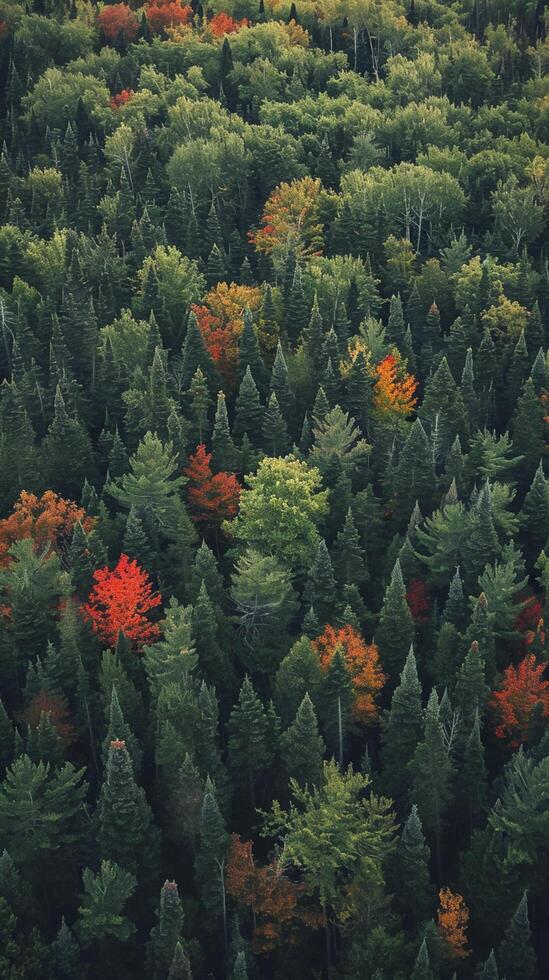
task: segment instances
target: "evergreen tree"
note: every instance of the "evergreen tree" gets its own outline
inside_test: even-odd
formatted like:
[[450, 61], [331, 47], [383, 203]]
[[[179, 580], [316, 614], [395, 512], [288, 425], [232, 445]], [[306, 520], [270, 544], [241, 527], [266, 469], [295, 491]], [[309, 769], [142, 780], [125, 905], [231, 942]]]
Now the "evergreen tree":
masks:
[[423, 740], [417, 745], [410, 767], [413, 782], [412, 797], [417, 804], [423, 825], [434, 841], [437, 863], [440, 869], [443, 826], [452, 797], [453, 766], [449, 756], [440, 715], [440, 706], [437, 692], [432, 690], [425, 713], [425, 723]]
[[310, 697], [306, 693], [298, 710], [294, 721], [281, 738], [281, 751], [289, 778], [297, 780], [301, 786], [319, 784], [322, 768], [322, 760], [325, 748], [323, 740], [319, 735], [316, 714]]
[[52, 945], [52, 952], [54, 968], [56, 972], [56, 976], [61, 980], [72, 980], [77, 974], [81, 975], [82, 969], [79, 945], [72, 932], [66, 923], [64, 917], [62, 917], [61, 924], [55, 940]]
[[400, 682], [393, 694], [389, 711], [385, 713], [383, 720], [382, 737], [383, 786], [385, 792], [402, 806], [406, 801], [411, 782], [408, 765], [412, 758], [421, 735], [422, 724], [421, 688], [419, 680], [413, 648], [410, 649], [400, 676]]
[[79, 497], [85, 478], [93, 479], [95, 471], [91, 445], [87, 432], [76, 418], [70, 418], [66, 411], [65, 404], [59, 385], [55, 397], [54, 416], [41, 448], [42, 462], [42, 470], [48, 486], [52, 489], [66, 494], [73, 499]]
[[306, 597], [308, 602], [313, 605], [320, 624], [324, 624], [332, 618], [335, 601], [335, 585], [332, 564], [325, 540], [321, 539], [318, 545], [317, 553], [309, 575], [306, 590]]
[[221, 390], [218, 394], [216, 411], [212, 439], [212, 446], [213, 460], [216, 471], [227, 471], [232, 472], [236, 469], [237, 453], [232, 437], [229, 423], [224, 393]]
[[202, 902], [206, 910], [214, 919], [221, 918], [225, 945], [227, 941], [227, 934], [225, 876], [225, 866], [228, 843], [228, 836], [223, 818], [218, 806], [213, 785], [208, 778], [202, 805], [200, 836], [200, 846], [195, 862], [195, 875], [200, 891]]
[[291, 340], [295, 342], [306, 328], [309, 320], [309, 308], [303, 288], [302, 275], [300, 264], [296, 264], [294, 272], [290, 291], [288, 299], [285, 305], [285, 314], [284, 321], [287, 332]]
[[217, 638], [218, 626], [216, 619], [215, 608], [209, 596], [205, 581], [202, 581], [198, 594], [194, 604], [191, 619], [199, 670], [208, 683], [212, 684], [220, 691], [226, 690], [230, 680], [231, 674], [230, 666], [226, 655], [219, 643]]
[[205, 442], [211, 431], [211, 422], [210, 417], [213, 404], [209, 391], [207, 379], [201, 368], [198, 366], [192, 377], [189, 388], [186, 393], [191, 423], [189, 433], [190, 439], [194, 445]]
[[241, 383], [248, 367], [256, 384], [261, 394], [265, 394], [267, 387], [267, 378], [265, 365], [262, 357], [256, 332], [250, 310], [246, 308], [244, 312], [242, 332], [239, 341], [238, 374]]
[[98, 805], [98, 839], [101, 857], [108, 861], [112, 861], [133, 873], [144, 865], [154, 862], [156, 847], [156, 832], [153, 825], [151, 811], [146, 801], [144, 791], [136, 784], [128, 751], [124, 742], [117, 739], [110, 743], [105, 776]]
[[500, 980], [500, 978], [494, 953], [494, 950], [492, 949], [488, 958], [482, 966], [479, 976], [479, 980]]
[[280, 408], [289, 427], [293, 432], [293, 427], [295, 407], [295, 401], [293, 392], [290, 385], [287, 367], [281, 345], [279, 340], [271, 374], [269, 390], [271, 394], [275, 394]]
[[189, 315], [186, 335], [182, 349], [180, 375], [180, 382], [183, 390], [188, 388], [198, 368], [200, 368], [208, 382], [209, 392], [213, 391], [218, 381], [217, 372], [213, 362], [206, 348], [194, 314], [192, 311]]
[[156, 980], [164, 980], [169, 974], [176, 947], [180, 940], [183, 921], [183, 910], [176, 882], [166, 880], [161, 888], [159, 908], [157, 914], [158, 921], [151, 931], [148, 949], [148, 961], [149, 975]]
[[180, 942], [177, 942], [175, 948], [169, 972], [167, 976], [167, 980], [193, 980], [189, 960]]
[[424, 938], [420, 947], [411, 976], [410, 980], [436, 980], [430, 966], [429, 954], [427, 948], [426, 942]]
[[387, 340], [394, 345], [400, 350], [403, 348], [406, 325], [405, 324], [403, 307], [400, 294], [391, 296], [388, 321], [387, 326]]
[[257, 784], [260, 778], [267, 770], [272, 761], [276, 749], [272, 739], [276, 733], [272, 731], [267, 712], [257, 695], [249, 678], [245, 677], [241, 687], [238, 700], [231, 713], [228, 724], [229, 741], [228, 739], [229, 759], [236, 781], [248, 787], [251, 805], [255, 806]]
[[540, 460], [543, 456], [544, 450], [544, 409], [536, 393], [532, 379], [528, 378], [523, 387], [522, 393], [518, 399], [515, 411], [511, 421], [511, 428], [514, 444], [519, 447], [524, 459], [521, 465], [521, 473], [520, 484], [525, 488], [530, 484]]
[[271, 456], [281, 456], [285, 455], [288, 449], [289, 441], [287, 424], [279, 406], [277, 397], [274, 391], [270, 395], [268, 403], [263, 416], [262, 431], [262, 444], [266, 453]]
[[263, 412], [260, 402], [258, 389], [248, 364], [241, 382], [236, 403], [233, 431], [236, 439], [241, 440], [245, 432], [254, 445], [257, 441], [257, 437], [261, 427]]
[[398, 884], [395, 894], [399, 906], [409, 926], [415, 930], [427, 921], [432, 913], [434, 902], [434, 890], [431, 884], [429, 872], [430, 852], [424, 837], [417, 807], [413, 805], [402, 831], [395, 858], [395, 880]]
[[378, 625], [375, 635], [375, 640], [380, 652], [381, 661], [385, 670], [394, 681], [403, 667], [407, 653], [412, 643], [414, 635], [414, 625], [406, 598], [406, 591], [402, 575], [400, 563], [397, 559], [388, 585], [386, 589]]
[[341, 586], [355, 583], [359, 586], [368, 580], [369, 574], [366, 566], [364, 550], [361, 545], [358, 531], [356, 527], [351, 508], [348, 508], [343, 527], [337, 534], [333, 552], [333, 564], [338, 584]]
[[527, 896], [525, 891], [521, 899], [498, 951], [497, 959], [501, 969], [505, 971], [506, 980], [536, 980], [538, 974], [535, 955], [531, 942], [531, 930], [529, 921]]
[[475, 822], [482, 817], [487, 808], [487, 776], [484, 758], [484, 750], [481, 740], [479, 714], [477, 710], [473, 724], [466, 742], [463, 758], [457, 777], [457, 795], [461, 802], [460, 811], [466, 815], [468, 833], [472, 832]]
[[247, 969], [245, 955], [243, 951], [240, 951], [237, 955], [232, 974], [231, 980], [248, 980], [249, 976]]
[[324, 677], [321, 693], [322, 717], [323, 725], [328, 741], [328, 747], [335, 753], [340, 765], [343, 765], [344, 751], [354, 697], [351, 677], [347, 667], [343, 653], [340, 648], [336, 648]]
[[427, 513], [430, 508], [435, 480], [433, 458], [433, 449], [420, 420], [416, 419], [412, 425], [407, 439], [400, 453], [397, 465], [394, 472], [393, 485], [396, 493], [395, 512], [401, 524], [405, 526], [408, 521], [414, 505], [418, 501], [423, 513]]

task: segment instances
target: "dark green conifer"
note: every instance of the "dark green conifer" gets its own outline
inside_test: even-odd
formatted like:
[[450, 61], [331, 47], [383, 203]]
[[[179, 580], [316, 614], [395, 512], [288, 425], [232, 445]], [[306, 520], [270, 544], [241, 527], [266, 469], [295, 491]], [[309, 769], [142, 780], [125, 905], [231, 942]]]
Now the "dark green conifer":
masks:
[[222, 471], [235, 472], [237, 461], [237, 451], [232, 438], [228, 417], [224, 391], [219, 391], [217, 399], [217, 404], [212, 439], [213, 464], [216, 471]]
[[505, 971], [505, 980], [536, 980], [538, 973], [536, 963], [536, 957], [531, 942], [531, 932], [528, 911], [527, 895], [525, 891], [498, 950], [497, 958], [501, 969]]
[[334, 753], [340, 765], [343, 765], [344, 754], [348, 730], [350, 725], [352, 705], [354, 700], [352, 680], [346, 664], [342, 649], [338, 647], [334, 652], [324, 678], [320, 695], [321, 701], [323, 726], [326, 736], [329, 749]]
[[378, 626], [375, 635], [375, 640], [379, 649], [382, 665], [394, 683], [403, 666], [414, 637], [414, 625], [406, 598], [406, 593], [400, 563], [397, 559], [385, 593]]
[[314, 608], [320, 624], [322, 625], [330, 621], [333, 616], [335, 600], [335, 584], [332, 564], [325, 540], [321, 538], [319, 542], [316, 556], [310, 572], [306, 588], [306, 599]]
[[289, 444], [288, 430], [285, 419], [280, 409], [277, 397], [274, 391], [270, 395], [267, 406], [264, 412], [262, 426], [262, 446], [267, 455], [272, 456], [283, 456], [287, 453]]
[[98, 805], [98, 840], [101, 857], [107, 860], [114, 861], [122, 867], [133, 872], [145, 864], [153, 864], [156, 857], [156, 834], [150, 809], [146, 801], [144, 791], [135, 783], [130, 756], [123, 740], [113, 740], [109, 746], [108, 757], [104, 780]]
[[246, 432], [253, 445], [257, 442], [258, 434], [261, 429], [263, 410], [260, 402], [259, 393], [249, 365], [248, 364], [241, 382], [236, 402], [233, 431], [235, 438], [240, 441]]
[[393, 693], [390, 708], [384, 715], [382, 725], [382, 774], [384, 791], [402, 806], [406, 802], [411, 780], [408, 765], [412, 758], [421, 735], [422, 721], [421, 690], [413, 648], [410, 648], [404, 667], [400, 676], [400, 682]]
[[281, 751], [289, 778], [297, 780], [301, 786], [319, 784], [322, 768], [322, 760], [325, 749], [324, 741], [319, 734], [316, 714], [310, 697], [307, 693], [303, 699], [293, 722], [281, 738]]
[[157, 923], [151, 930], [147, 953], [147, 959], [149, 974], [152, 980], [165, 980], [169, 974], [176, 947], [180, 940], [183, 921], [183, 910], [176, 882], [166, 880], [161, 888], [159, 908], [157, 912]]

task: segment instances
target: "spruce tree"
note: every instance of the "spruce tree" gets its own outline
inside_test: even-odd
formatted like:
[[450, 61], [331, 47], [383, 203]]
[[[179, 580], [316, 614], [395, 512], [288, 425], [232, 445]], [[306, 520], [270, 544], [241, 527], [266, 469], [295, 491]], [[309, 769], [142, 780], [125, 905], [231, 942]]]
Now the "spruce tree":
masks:
[[390, 300], [389, 313], [386, 336], [388, 341], [393, 344], [400, 350], [403, 348], [406, 325], [405, 324], [403, 307], [400, 292], [396, 295], [392, 295]]
[[479, 975], [479, 980], [500, 980], [500, 976], [498, 970], [496, 961], [493, 948], [492, 949], [487, 960], [482, 965]]
[[470, 835], [475, 824], [483, 816], [487, 809], [487, 775], [484, 757], [484, 748], [481, 742], [479, 713], [477, 709], [474, 719], [473, 724], [468, 736], [457, 778], [457, 797], [460, 802], [459, 812], [465, 816], [465, 823]]
[[213, 400], [210, 395], [207, 379], [201, 368], [197, 367], [193, 375], [188, 389], [185, 395], [189, 409], [190, 423], [189, 436], [193, 445], [204, 443], [211, 431], [211, 410], [213, 406]]
[[412, 425], [407, 439], [400, 453], [393, 479], [393, 483], [396, 494], [395, 512], [402, 526], [406, 525], [416, 501], [418, 501], [423, 513], [428, 513], [430, 508], [435, 484], [435, 479], [433, 459], [433, 450], [420, 419], [416, 419]]
[[166, 880], [161, 888], [159, 908], [157, 912], [157, 924], [152, 928], [147, 953], [149, 976], [154, 980], [165, 980], [169, 973], [176, 947], [181, 937], [181, 932], [183, 921], [183, 910], [176, 882]]
[[484, 570], [486, 565], [495, 561], [500, 554], [500, 546], [494, 524], [491, 487], [486, 481], [470, 510], [467, 533], [464, 541], [463, 554], [466, 581], [471, 591], [476, 588], [479, 576]]
[[354, 520], [351, 508], [348, 508], [343, 527], [337, 534], [332, 556], [334, 569], [339, 586], [355, 584], [360, 587], [363, 583], [367, 581], [369, 576], [365, 561], [365, 556]]
[[231, 678], [230, 666], [226, 654], [220, 645], [217, 638], [218, 624], [216, 618], [215, 608], [209, 596], [206, 584], [202, 581], [192, 612], [192, 626], [196, 653], [198, 657], [198, 668], [201, 675], [206, 679], [207, 683], [212, 684], [220, 691], [226, 690]]
[[284, 322], [289, 338], [295, 343], [307, 326], [309, 319], [309, 308], [303, 288], [301, 268], [299, 264], [296, 264], [288, 300], [285, 304], [285, 311]]
[[245, 677], [240, 690], [238, 701], [231, 713], [228, 723], [228, 740], [229, 762], [233, 770], [235, 780], [248, 788], [251, 805], [255, 806], [257, 784], [261, 776], [265, 773], [272, 761], [275, 749], [272, 732], [267, 713], [255, 691], [249, 678]]
[[386, 589], [378, 625], [375, 634], [375, 641], [379, 649], [382, 665], [394, 683], [403, 666], [414, 637], [414, 625], [406, 598], [406, 591], [402, 575], [400, 563], [397, 559], [388, 585]]
[[308, 602], [313, 605], [320, 624], [324, 624], [332, 619], [335, 602], [335, 584], [332, 564], [325, 540], [321, 538], [319, 542], [316, 556], [310, 572], [306, 588], [306, 597]]
[[287, 452], [289, 444], [288, 430], [285, 418], [280, 409], [277, 397], [274, 391], [270, 395], [263, 417], [262, 428], [262, 446], [267, 455], [274, 456], [284, 456]]
[[253, 445], [257, 443], [258, 434], [261, 429], [263, 410], [260, 403], [259, 392], [248, 364], [241, 382], [236, 402], [233, 432], [236, 439], [241, 440], [245, 432]]
[[338, 647], [335, 651], [325, 674], [320, 694], [322, 713], [323, 726], [330, 750], [335, 754], [339, 764], [343, 766], [343, 761], [347, 735], [351, 717], [351, 711], [354, 698], [353, 692], [352, 681], [342, 650]]
[[536, 558], [546, 543], [549, 536], [549, 484], [544, 474], [542, 461], [540, 462], [523, 503], [520, 513], [521, 526], [527, 534], [526, 542], [531, 558]]
[[98, 840], [101, 858], [112, 861], [133, 873], [145, 864], [152, 864], [156, 857], [156, 836], [151, 811], [146, 801], [144, 791], [136, 784], [129, 754], [124, 741], [116, 739], [110, 743], [105, 776], [98, 805]]
[[429, 954], [427, 948], [425, 937], [421, 944], [411, 975], [410, 980], [436, 980], [430, 966]]
[[506, 980], [536, 980], [538, 973], [536, 963], [536, 957], [531, 942], [531, 932], [528, 911], [527, 895], [525, 891], [498, 950], [497, 958], [499, 965], [505, 976]]
[[238, 360], [238, 378], [241, 383], [248, 367], [250, 370], [253, 378], [261, 394], [265, 394], [267, 386], [267, 378], [265, 365], [261, 354], [256, 331], [254, 327], [252, 315], [248, 307], [244, 312], [242, 333], [240, 334]]
[[67, 925], [63, 916], [62, 918], [61, 925], [51, 948], [55, 975], [60, 980], [74, 980], [75, 976], [82, 975], [82, 965], [80, 955], [80, 947], [71, 930]]
[[322, 761], [325, 748], [324, 741], [318, 733], [317, 717], [309, 695], [305, 694], [293, 722], [281, 738], [281, 752], [289, 778], [297, 780], [301, 786], [319, 784], [322, 768]]
[[134, 773], [139, 774], [142, 754], [138, 741], [132, 733], [130, 727], [125, 720], [118, 697], [115, 684], [113, 684], [108, 716], [108, 727], [106, 736], [103, 743], [103, 764], [106, 770], [111, 742], [121, 740], [125, 742], [132, 764]]
[[14, 743], [14, 728], [3, 703], [0, 697], [0, 773], [2, 776], [6, 768], [13, 761]]
[[195, 862], [195, 875], [200, 891], [201, 899], [205, 909], [213, 919], [221, 919], [223, 926], [223, 933], [226, 946], [227, 936], [225, 875], [225, 864], [229, 840], [223, 817], [218, 806], [212, 782], [208, 778], [206, 785], [202, 806], [199, 849]]
[[421, 735], [422, 726], [421, 686], [419, 681], [413, 648], [410, 649], [400, 676], [400, 683], [393, 693], [390, 708], [383, 717], [382, 730], [382, 779], [384, 792], [403, 806], [407, 799], [411, 781], [408, 765], [412, 758]]
[[95, 472], [91, 443], [88, 434], [78, 419], [69, 417], [59, 385], [55, 393], [54, 416], [41, 447], [42, 468], [48, 487], [65, 494], [72, 499], [79, 498], [85, 478], [93, 479]]
[[218, 394], [216, 411], [212, 439], [213, 462], [216, 471], [224, 471], [235, 472], [237, 460], [237, 452], [233, 441], [229, 424], [224, 392], [220, 390]]
[[189, 387], [197, 369], [200, 368], [208, 383], [209, 391], [212, 392], [218, 381], [217, 371], [210, 355], [207, 351], [194, 314], [192, 311], [188, 318], [187, 330], [181, 354], [180, 383], [183, 390]]
[[288, 371], [281, 344], [279, 340], [271, 373], [269, 390], [276, 395], [278, 404], [289, 427], [292, 432], [294, 427], [295, 399], [289, 382]]
[[528, 378], [524, 385], [511, 421], [511, 428], [514, 444], [524, 457], [521, 467], [520, 485], [525, 489], [529, 486], [540, 460], [543, 456], [545, 443], [544, 436], [544, 421], [545, 411], [541, 402], [536, 393], [532, 379]]
[[193, 980], [189, 959], [184, 950], [182, 944], [178, 941], [176, 944], [173, 957], [167, 977], [167, 980]]
[[423, 826], [434, 841], [438, 867], [440, 872], [443, 827], [452, 798], [453, 768], [445, 741], [442, 723], [440, 717], [440, 705], [437, 693], [433, 688], [425, 712], [425, 723], [423, 739], [418, 745], [409, 766], [413, 781], [412, 798], [418, 807]]
[[434, 904], [434, 889], [431, 883], [429, 871], [430, 851], [426, 843], [416, 805], [413, 805], [402, 831], [395, 857], [395, 897], [407, 923], [414, 931], [427, 921], [432, 913]]
[[249, 975], [247, 969], [245, 955], [243, 951], [239, 951], [237, 955], [232, 973], [231, 980], [249, 980]]

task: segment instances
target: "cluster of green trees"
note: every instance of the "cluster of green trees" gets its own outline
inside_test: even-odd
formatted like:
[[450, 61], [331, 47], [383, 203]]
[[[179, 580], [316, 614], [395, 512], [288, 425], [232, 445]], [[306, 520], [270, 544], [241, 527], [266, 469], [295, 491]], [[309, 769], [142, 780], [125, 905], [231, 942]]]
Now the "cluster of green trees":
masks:
[[549, 928], [549, 688], [544, 619], [549, 598], [549, 491], [546, 433], [549, 410], [549, 266], [546, 251], [549, 192], [548, 14], [541, 3], [432, 0], [213, 1], [94, 5], [85, 0], [0, 1], [0, 975], [8, 980], [275, 978], [339, 977], [345, 980], [533, 980], [544, 976]]

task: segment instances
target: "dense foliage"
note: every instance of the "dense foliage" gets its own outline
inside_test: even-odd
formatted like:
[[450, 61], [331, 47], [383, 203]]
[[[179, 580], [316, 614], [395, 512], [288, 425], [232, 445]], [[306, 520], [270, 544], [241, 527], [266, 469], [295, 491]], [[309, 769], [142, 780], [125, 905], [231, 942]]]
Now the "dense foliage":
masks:
[[343, 980], [533, 980], [547, 973], [549, 927], [549, 659], [544, 621], [549, 600], [549, 497], [547, 441], [549, 390], [549, 106], [547, 9], [535, 0], [157, 0], [99, 4], [84, 0], [0, 0], [0, 973], [7, 980], [164, 980], [336, 978]]

